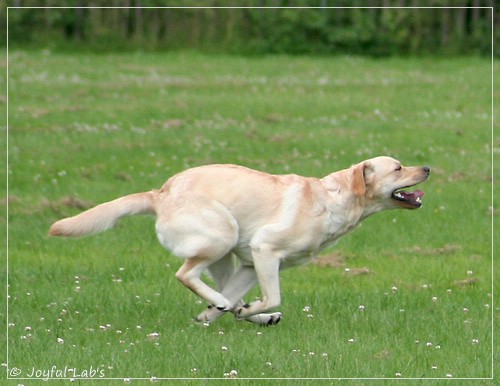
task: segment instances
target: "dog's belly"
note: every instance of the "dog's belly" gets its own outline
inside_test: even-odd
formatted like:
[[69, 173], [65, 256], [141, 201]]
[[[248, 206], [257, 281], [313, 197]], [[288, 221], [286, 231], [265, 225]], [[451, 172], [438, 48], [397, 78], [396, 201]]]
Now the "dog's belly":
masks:
[[[311, 251], [299, 251], [292, 253], [281, 259], [280, 270], [287, 269], [293, 267], [302, 266], [307, 264], [311, 262], [318, 254], [322, 248]], [[250, 247], [246, 247], [244, 248], [237, 248], [233, 250], [234, 253], [243, 265], [250, 266], [254, 266], [252, 252]]]
[[[274, 246], [273, 253], [270, 253], [269, 258], [280, 258], [282, 262], [281, 265], [281, 269], [295, 266], [299, 266], [307, 264], [319, 254], [321, 250], [335, 242], [337, 238], [329, 239], [319, 239], [315, 237], [298, 237], [288, 242], [279, 239]], [[243, 265], [254, 266], [252, 249], [247, 239], [243, 242], [240, 242], [232, 251]]]

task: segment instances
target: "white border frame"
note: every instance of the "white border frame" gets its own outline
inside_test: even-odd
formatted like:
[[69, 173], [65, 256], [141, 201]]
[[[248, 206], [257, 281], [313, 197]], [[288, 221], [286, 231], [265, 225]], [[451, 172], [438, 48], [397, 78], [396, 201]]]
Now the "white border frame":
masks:
[[[274, 7], [222, 6], [218, 7], [202, 6], [185, 7], [181, 6], [167, 7], [153, 7], [147, 6], [135, 7], [113, 6], [91, 7], [59, 6], [44, 7], [40, 6], [14, 7], [6, 6], [6, 13], [6, 133], [6, 226], [6, 326], [6, 364], [7, 380], [42, 380], [38, 378], [10, 377], [11, 369], [9, 365], [9, 247], [9, 206], [8, 202], [9, 190], [9, 105], [8, 97], [9, 83], [9, 9], [66, 9], [83, 8], [118, 9], [130, 8], [153, 9], [208, 9], [212, 8], [223, 9], [306, 9], [314, 8], [321, 9], [349, 9], [353, 8], [366, 9], [376, 8], [399, 9], [449, 9], [478, 8], [491, 10], [491, 272], [491, 303], [491, 377], [487, 378], [403, 378], [399, 377], [385, 378], [353, 378], [349, 377], [331, 378], [251, 378], [237, 377], [238, 380], [328, 380], [334, 381], [351, 380], [417, 380], [421, 381], [432, 380], [494, 380], [495, 351], [494, 346], [494, 240], [494, 20], [495, 8], [486, 6], [475, 7], [456, 6], [452, 7], [442, 6], [411, 6], [403, 7], [399, 6], [373, 7], [364, 6], [358, 7], [310, 7], [306, 6], [292, 7]], [[135, 380], [152, 380], [152, 378], [71, 378], [50, 378], [50, 380], [118, 380], [124, 381], [124, 379]], [[158, 378], [154, 377], [155, 380], [228, 380], [228, 378]]]

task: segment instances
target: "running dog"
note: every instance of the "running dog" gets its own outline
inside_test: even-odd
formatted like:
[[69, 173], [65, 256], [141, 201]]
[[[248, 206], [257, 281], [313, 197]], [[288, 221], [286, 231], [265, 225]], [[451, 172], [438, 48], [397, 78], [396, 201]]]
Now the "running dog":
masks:
[[[176, 274], [176, 279], [210, 304], [199, 316], [196, 320], [211, 323], [230, 310], [239, 319], [265, 325], [277, 324], [282, 318], [281, 312], [270, 312], [281, 304], [279, 277], [280, 270], [308, 263], [324, 248], [355, 228], [366, 217], [386, 209], [418, 209], [422, 204], [423, 192], [418, 190], [411, 192], [405, 189], [425, 181], [430, 173], [430, 167], [405, 167], [391, 157], [381, 156], [358, 163], [347, 169], [335, 172], [321, 179], [296, 175], [273, 175], [241, 166], [216, 164], [191, 168], [172, 177], [158, 190], [128, 195], [97, 206], [75, 216], [58, 221], [51, 226], [49, 234], [53, 236], [84, 236], [104, 231], [112, 227], [120, 217], [138, 214], [149, 214], [156, 217], [156, 232], [161, 245], [185, 261]], [[257, 284], [261, 285], [262, 299], [248, 304], [243, 301], [243, 296]], [[218, 288], [211, 288], [200, 277], [208, 269]]]

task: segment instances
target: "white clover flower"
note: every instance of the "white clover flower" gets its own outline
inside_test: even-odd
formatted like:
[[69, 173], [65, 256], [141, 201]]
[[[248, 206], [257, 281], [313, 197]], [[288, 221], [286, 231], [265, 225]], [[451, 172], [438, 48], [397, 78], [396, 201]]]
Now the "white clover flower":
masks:
[[237, 370], [233, 370], [235, 369], [232, 370], [228, 373], [224, 373], [224, 377], [227, 378], [236, 378], [238, 374]]

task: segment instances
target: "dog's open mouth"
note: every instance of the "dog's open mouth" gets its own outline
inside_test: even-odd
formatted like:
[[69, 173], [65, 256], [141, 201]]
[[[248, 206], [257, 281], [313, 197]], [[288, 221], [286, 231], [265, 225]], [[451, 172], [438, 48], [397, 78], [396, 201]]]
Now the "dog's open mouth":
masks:
[[407, 187], [397, 189], [392, 193], [391, 197], [395, 200], [399, 201], [409, 208], [419, 208], [422, 204], [422, 197], [424, 196], [424, 192], [417, 190], [412, 192], [404, 190]]

